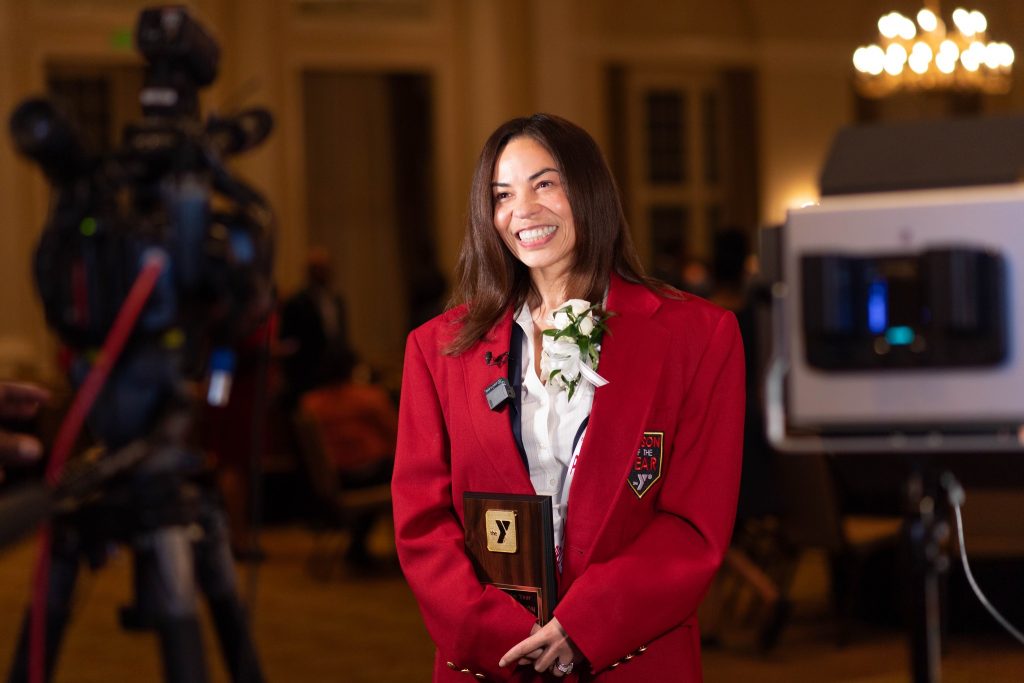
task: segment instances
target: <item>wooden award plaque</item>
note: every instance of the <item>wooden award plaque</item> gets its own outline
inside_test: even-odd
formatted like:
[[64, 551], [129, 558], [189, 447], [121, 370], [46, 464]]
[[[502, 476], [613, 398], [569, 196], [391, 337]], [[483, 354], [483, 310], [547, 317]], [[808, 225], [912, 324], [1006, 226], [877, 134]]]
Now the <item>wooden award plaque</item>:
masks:
[[481, 582], [491, 584], [509, 594], [535, 615], [541, 625], [550, 620], [557, 598], [557, 592], [551, 496], [466, 492], [463, 499], [466, 549]]

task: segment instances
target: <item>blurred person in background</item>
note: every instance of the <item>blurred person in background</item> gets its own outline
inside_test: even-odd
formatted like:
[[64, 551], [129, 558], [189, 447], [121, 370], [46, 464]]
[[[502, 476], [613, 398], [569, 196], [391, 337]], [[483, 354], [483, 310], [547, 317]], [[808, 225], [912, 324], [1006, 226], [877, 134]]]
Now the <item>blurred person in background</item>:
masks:
[[[398, 421], [397, 410], [387, 392], [377, 385], [352, 381], [331, 383], [305, 393], [300, 400], [300, 411], [306, 419], [306, 427], [316, 430], [319, 453], [306, 453], [305, 457], [320, 457], [326, 461], [318, 467], [334, 478], [333, 486], [340, 491], [357, 491], [373, 488], [390, 483], [393, 468]], [[350, 568], [358, 571], [377, 570], [386, 568], [371, 552], [369, 541], [374, 522], [387, 513], [385, 499], [383, 512], [372, 507], [351, 512], [344, 517], [350, 537], [343, 558]], [[314, 468], [310, 467], [310, 475], [315, 476]]]
[[312, 247], [307, 256], [307, 280], [303, 288], [285, 300], [281, 308], [279, 339], [279, 348], [284, 376], [283, 402], [287, 411], [294, 409], [303, 393], [326, 383], [349, 380], [358, 359], [350, 344], [346, 309], [343, 299], [332, 287], [332, 269], [330, 253], [324, 247]]
[[[302, 457], [307, 478], [326, 470], [337, 478], [336, 487], [343, 490], [363, 489], [389, 483], [394, 460], [397, 411], [390, 397], [383, 388], [362, 379], [362, 375], [371, 376], [371, 372], [353, 374], [358, 359], [350, 344], [346, 309], [343, 299], [332, 287], [332, 269], [330, 253], [324, 247], [312, 247], [307, 256], [307, 282], [305, 287], [286, 300], [282, 306], [278, 353], [282, 362], [283, 378], [282, 405], [288, 424], [284, 430], [293, 434], [293, 446]], [[347, 523], [350, 539], [345, 555], [346, 562], [355, 569], [364, 570], [378, 568], [368, 546], [370, 531], [378, 515], [371, 510], [348, 516]], [[293, 432], [297, 429], [313, 429], [319, 446], [314, 453], [301, 435]], [[309, 458], [318, 458], [314, 467]], [[319, 488], [311, 482], [314, 491]]]
[[725, 557], [723, 571], [719, 574], [701, 611], [704, 644], [720, 644], [741, 635], [754, 638], [762, 651], [773, 647], [788, 614], [789, 606], [778, 581], [779, 557], [785, 554], [777, 536], [778, 488], [773, 451], [767, 439], [761, 390], [764, 364], [763, 354], [769, 349], [757, 307], [764, 304], [764, 286], [757, 282], [757, 256], [750, 251], [748, 232], [737, 225], [717, 231], [713, 240], [712, 274], [713, 287], [708, 295], [709, 300], [733, 312], [736, 317], [743, 342], [746, 368], [746, 402], [744, 422], [743, 463], [735, 528], [730, 548]]
[[711, 272], [704, 260], [690, 257], [685, 260], [681, 269], [680, 278], [682, 291], [694, 294], [707, 299], [711, 294], [713, 289]]
[[746, 518], [758, 518], [777, 512], [775, 504], [771, 452], [766, 436], [760, 386], [760, 354], [763, 344], [757, 334], [758, 328], [749, 285], [752, 263], [757, 263], [750, 253], [748, 232], [736, 226], [717, 231], [713, 240], [712, 281], [713, 287], [709, 295], [710, 301], [733, 312], [736, 316], [744, 348], [747, 384], [744, 438], [744, 453], [737, 521], [739, 527]]

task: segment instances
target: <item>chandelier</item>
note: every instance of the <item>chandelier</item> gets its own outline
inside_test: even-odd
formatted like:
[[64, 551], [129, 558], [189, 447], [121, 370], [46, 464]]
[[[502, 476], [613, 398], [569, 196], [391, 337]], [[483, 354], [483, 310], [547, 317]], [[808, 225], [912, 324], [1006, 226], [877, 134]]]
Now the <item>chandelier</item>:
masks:
[[927, 1], [916, 17], [916, 22], [894, 10], [878, 19], [879, 43], [858, 47], [853, 56], [858, 92], [869, 97], [882, 97], [901, 90], [910, 91], [947, 90], [992, 94], [1006, 93], [1010, 89], [1014, 50], [1006, 42], [988, 42], [987, 37], [988, 22], [983, 13], [977, 10], [955, 9], [951, 16], [953, 27], [949, 30], [941, 16], [937, 0]]

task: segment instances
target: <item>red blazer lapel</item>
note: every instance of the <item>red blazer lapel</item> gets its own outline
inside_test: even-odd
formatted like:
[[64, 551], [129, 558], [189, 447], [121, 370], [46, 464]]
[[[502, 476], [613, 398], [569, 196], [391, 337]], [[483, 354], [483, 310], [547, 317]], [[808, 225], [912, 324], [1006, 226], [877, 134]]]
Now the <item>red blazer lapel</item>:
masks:
[[[511, 334], [512, 316], [510, 311], [495, 326], [482, 341], [459, 357], [463, 371], [466, 402], [465, 418], [471, 421], [484, 457], [489, 461], [505, 481], [507, 488], [505, 492], [531, 494], [534, 490], [512, 434], [509, 414], [512, 399], [498, 410], [491, 410], [485, 395], [485, 389], [501, 378], [508, 376], [508, 361], [498, 364], [492, 361], [508, 351]], [[485, 357], [486, 352], [491, 352], [492, 363], [488, 363]], [[520, 356], [517, 349], [514, 355]]]
[[609, 318], [599, 361], [598, 371], [610, 383], [597, 389], [568, 502], [566, 540], [567, 549], [564, 579], [570, 579], [575, 568], [584, 566], [595, 541], [606, 523], [616, 496], [628, 490], [626, 481], [644, 431], [663, 364], [670, 351], [668, 334], [650, 318], [660, 305], [658, 297], [644, 287], [627, 283], [613, 275], [606, 308], [615, 314]]

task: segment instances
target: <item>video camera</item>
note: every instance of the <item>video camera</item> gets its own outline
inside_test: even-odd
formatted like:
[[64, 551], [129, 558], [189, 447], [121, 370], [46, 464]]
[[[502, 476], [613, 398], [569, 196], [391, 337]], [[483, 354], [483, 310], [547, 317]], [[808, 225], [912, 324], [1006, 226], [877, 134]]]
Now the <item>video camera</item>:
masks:
[[11, 117], [11, 132], [18, 150], [39, 164], [53, 187], [53, 204], [35, 255], [35, 279], [44, 305], [47, 322], [67, 345], [78, 352], [99, 346], [107, 335], [147, 252], [160, 251], [169, 263], [138, 326], [138, 337], [155, 337], [177, 327], [192, 343], [202, 337], [217, 345], [228, 345], [245, 336], [269, 310], [272, 290], [271, 276], [273, 253], [272, 214], [263, 197], [224, 167], [225, 158], [256, 146], [269, 134], [272, 120], [265, 110], [249, 110], [231, 118], [212, 117], [204, 124], [199, 121], [197, 92], [216, 77], [219, 52], [216, 44], [181, 7], [144, 9], [137, 27], [137, 47], [147, 61], [144, 87], [140, 94], [144, 119], [125, 128], [121, 145], [109, 155], [97, 158], [86, 156], [72, 126], [53, 102], [34, 98], [20, 105]]
[[1021, 450], [1019, 434], [1024, 416], [1024, 319], [1014, 310], [1024, 298], [1024, 242], [1020, 224], [1024, 209], [1024, 118], [985, 119], [907, 123], [847, 128], [838, 135], [822, 175], [822, 200], [816, 205], [791, 211], [780, 235], [781, 275], [775, 289], [773, 360], [768, 372], [766, 407], [771, 440], [779, 449], [839, 452]]
[[[124, 626], [157, 630], [161, 641], [166, 681], [207, 681], [196, 603], [198, 589], [209, 603], [233, 681], [258, 683], [263, 679], [237, 589], [223, 517], [209, 482], [202, 479], [204, 459], [191, 438], [199, 381], [209, 376], [207, 402], [220, 406], [227, 402], [234, 347], [263, 323], [273, 307], [273, 215], [262, 195], [228, 170], [225, 159], [261, 144], [272, 128], [271, 114], [260, 109], [200, 121], [198, 91], [216, 78], [220, 48], [182, 6], [143, 9], [136, 26], [136, 46], [146, 61], [141, 121], [126, 126], [119, 147], [101, 156], [86, 153], [73, 126], [57, 104], [43, 98], [26, 100], [11, 116], [10, 129], [17, 149], [40, 166], [53, 189], [50, 211], [35, 253], [34, 276], [48, 322], [67, 350], [69, 378], [81, 397], [106, 361], [113, 365], [87, 417], [100, 449], [99, 457], [74, 459], [61, 478], [0, 500], [2, 545], [54, 513], [72, 511], [54, 523], [52, 550], [42, 543], [54, 567], [41, 593], [37, 584], [31, 617], [36, 620], [46, 600], [46, 672], [52, 672], [55, 647], [66, 622], [77, 568], [84, 554], [94, 560], [112, 540], [131, 543], [135, 552], [136, 605], [121, 612]], [[42, 651], [28, 641], [28, 619], [9, 679], [41, 681]], [[125, 335], [115, 360], [103, 358], [111, 341]], [[59, 461], [56, 445], [49, 466]]]

